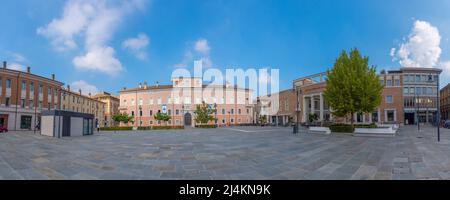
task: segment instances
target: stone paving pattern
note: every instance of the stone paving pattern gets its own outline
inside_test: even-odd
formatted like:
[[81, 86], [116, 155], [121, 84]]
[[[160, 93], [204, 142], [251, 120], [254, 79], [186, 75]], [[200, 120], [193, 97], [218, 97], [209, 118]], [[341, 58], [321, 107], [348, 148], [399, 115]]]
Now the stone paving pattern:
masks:
[[291, 128], [261, 127], [244, 127], [213, 129], [194, 129], [171, 131], [125, 132], [109, 132], [99, 133], [93, 136], [65, 138], [61, 139], [51, 138], [31, 133], [0, 133], [0, 179], [112, 179], [116, 180], [125, 179], [199, 179], [203, 180], [218, 179], [249, 179], [253, 180], [278, 179], [334, 180], [339, 179], [450, 179], [450, 130], [442, 129], [442, 142], [436, 143], [436, 129], [432, 127], [424, 127], [422, 132], [418, 133], [415, 126], [407, 126], [400, 129], [396, 137], [390, 138], [356, 137], [346, 134], [319, 135], [310, 133], [293, 135]]

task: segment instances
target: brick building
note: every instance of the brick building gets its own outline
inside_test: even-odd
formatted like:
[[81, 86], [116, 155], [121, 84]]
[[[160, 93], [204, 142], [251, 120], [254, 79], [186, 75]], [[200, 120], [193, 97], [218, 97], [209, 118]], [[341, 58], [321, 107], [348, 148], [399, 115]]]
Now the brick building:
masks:
[[0, 70], [0, 87], [1, 95], [0, 99], [1, 103], [0, 108], [0, 126], [6, 127], [11, 131], [33, 130], [37, 124], [40, 124], [41, 118], [40, 114], [42, 110], [50, 110], [59, 109], [60, 105], [59, 97], [60, 97], [62, 83], [55, 80], [55, 75], [53, 74], [51, 78], [48, 78], [30, 73], [32, 72], [29, 66], [25, 72], [7, 68], [7, 63], [3, 61], [3, 66]]
[[217, 111], [215, 115], [217, 122], [211, 122], [208, 124], [216, 124], [221, 126], [253, 123], [253, 115], [252, 92], [251, 90], [229, 85], [203, 85], [201, 78], [190, 78], [176, 77], [172, 79], [172, 85], [161, 85], [157, 84], [151, 86], [146, 83], [140, 84], [138, 88], [129, 89], [125, 88], [120, 91], [120, 112], [134, 116], [134, 121], [137, 123], [132, 122], [128, 124], [121, 124], [121, 126], [162, 126], [164, 122], [158, 121], [154, 119], [154, 115], [159, 112], [167, 113], [171, 118], [167, 125], [188, 126], [195, 126], [195, 116], [194, 112], [197, 106], [204, 102], [212, 107], [216, 107]]

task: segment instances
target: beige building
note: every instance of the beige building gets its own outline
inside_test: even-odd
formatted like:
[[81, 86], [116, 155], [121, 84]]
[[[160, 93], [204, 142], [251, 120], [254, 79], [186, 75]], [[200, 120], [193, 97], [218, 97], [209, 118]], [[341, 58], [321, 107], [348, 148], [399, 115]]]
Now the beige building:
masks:
[[196, 106], [204, 102], [217, 109], [215, 115], [217, 122], [211, 122], [208, 124], [216, 124], [222, 126], [244, 124], [249, 124], [253, 123], [253, 115], [252, 92], [251, 90], [229, 85], [203, 85], [201, 78], [189, 78], [177, 77], [172, 79], [172, 85], [161, 85], [157, 84], [152, 86], [145, 84], [139, 84], [139, 88], [128, 89], [124, 88], [120, 93], [120, 105], [119, 109], [122, 113], [126, 113], [133, 116], [136, 123], [124, 124], [120, 124], [123, 126], [159, 126], [163, 123], [154, 119], [154, 115], [159, 112], [166, 113], [172, 118], [167, 125], [188, 126], [195, 126], [195, 112]]
[[61, 97], [61, 110], [66, 111], [78, 112], [82, 113], [93, 114], [94, 116], [94, 126], [97, 122], [103, 128], [105, 121], [105, 103], [101, 101], [95, 99], [91, 97], [91, 94], [83, 95], [81, 90], [74, 92], [70, 90], [70, 86], [67, 86], [67, 88], [62, 90]]
[[117, 97], [106, 92], [101, 92], [92, 97], [94, 99], [102, 102], [105, 103], [105, 113], [104, 120], [102, 126], [106, 127], [110, 127], [117, 126], [116, 122], [112, 119], [114, 115], [119, 113], [120, 100], [119, 97]]
[[38, 123], [39, 126], [41, 119], [40, 111], [47, 110], [53, 110], [58, 109], [60, 104], [59, 97], [63, 83], [55, 80], [55, 75], [53, 74], [51, 78], [48, 78], [37, 75], [31, 73], [30, 67], [29, 66], [25, 72], [9, 69], [7, 67], [7, 63], [3, 61], [3, 66], [0, 70], [0, 127], [6, 127], [10, 131], [19, 130], [17, 131], [29, 130], [33, 130]]

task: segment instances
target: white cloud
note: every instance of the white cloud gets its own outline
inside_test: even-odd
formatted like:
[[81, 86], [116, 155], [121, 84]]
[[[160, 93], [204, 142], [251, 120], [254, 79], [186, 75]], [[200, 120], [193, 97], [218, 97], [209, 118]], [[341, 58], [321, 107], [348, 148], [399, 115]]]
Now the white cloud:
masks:
[[417, 20], [415, 21], [413, 29], [406, 42], [401, 44], [398, 50], [394, 48], [391, 51], [391, 55], [394, 60], [398, 60], [402, 67], [422, 67], [429, 68], [433, 67], [443, 69], [441, 81], [446, 84], [450, 81], [450, 61], [446, 61], [440, 60], [442, 50], [440, 46], [441, 44], [441, 37], [438, 28], [431, 25], [429, 22]]
[[187, 66], [195, 60], [201, 60], [203, 64], [204, 65], [202, 66], [207, 68], [212, 67], [213, 63], [210, 57], [210, 53], [211, 49], [209, 45], [208, 40], [201, 38], [194, 43], [193, 47], [189, 48], [185, 53], [183, 58], [181, 62], [175, 65], [175, 67], [179, 68], [180, 67], [185, 67]]
[[113, 76], [119, 74], [123, 69], [121, 62], [115, 58], [115, 50], [110, 47], [101, 47], [92, 49], [85, 55], [76, 57], [72, 60], [74, 64], [77, 69], [103, 72], [109, 75]]
[[141, 33], [135, 38], [130, 38], [126, 40], [122, 43], [122, 47], [130, 51], [139, 59], [143, 60], [147, 60], [148, 57], [146, 51], [145, 53], [145, 48], [148, 46], [150, 41], [147, 35], [142, 33]]
[[211, 48], [210, 47], [207, 40], [205, 39], [200, 39], [196, 41], [195, 46], [195, 50], [200, 53], [204, 55], [208, 55], [210, 51]]
[[[115, 50], [108, 44], [120, 23], [125, 19], [126, 15], [132, 13], [136, 10], [144, 7], [146, 0], [113, 1], [101, 0], [94, 1], [90, 0], [70, 0], [66, 2], [61, 18], [54, 19], [46, 26], [37, 28], [37, 33], [48, 38], [57, 51], [63, 51], [75, 49], [79, 46], [78, 40], [84, 40], [84, 45], [85, 55], [74, 58], [73, 63], [77, 69], [86, 69], [103, 72], [111, 75], [120, 73], [123, 69], [121, 63], [114, 55]], [[102, 58], [93, 58], [98, 55]], [[111, 70], [119, 70], [114, 72]]]
[[70, 86], [71, 87], [71, 91], [78, 92], [80, 88], [81, 90], [83, 95], [88, 95], [90, 92], [92, 96], [93, 95], [97, 94], [99, 91], [97, 87], [88, 83], [83, 80], [79, 80], [79, 81], [72, 82]]
[[7, 67], [9, 69], [21, 71], [25, 71], [25, 66], [21, 64], [17, 63], [9, 63]]
[[414, 24], [412, 31], [408, 38], [404, 43], [400, 45], [399, 49], [391, 48], [391, 56], [393, 56], [394, 60], [398, 60], [402, 67], [426, 67], [428, 68], [437, 66], [442, 51], [440, 47], [441, 35], [440, 37], [439, 31], [436, 27], [432, 26], [429, 22], [417, 20]]

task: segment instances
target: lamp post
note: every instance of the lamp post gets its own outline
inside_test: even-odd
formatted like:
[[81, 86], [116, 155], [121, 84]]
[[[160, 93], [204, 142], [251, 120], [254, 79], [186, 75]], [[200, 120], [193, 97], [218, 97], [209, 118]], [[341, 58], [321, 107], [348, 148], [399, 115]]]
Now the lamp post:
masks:
[[[437, 90], [436, 98], [436, 102], [437, 108], [436, 112], [437, 130], [437, 139], [439, 143], [440, 141], [440, 99], [439, 94], [440, 96], [439, 87], [439, 73], [436, 77], [436, 92]], [[433, 82], [433, 77], [431, 73], [428, 77], [428, 82], [431, 83]]]
[[218, 127], [217, 111], [217, 103], [214, 103], [215, 115], [215, 126]]

